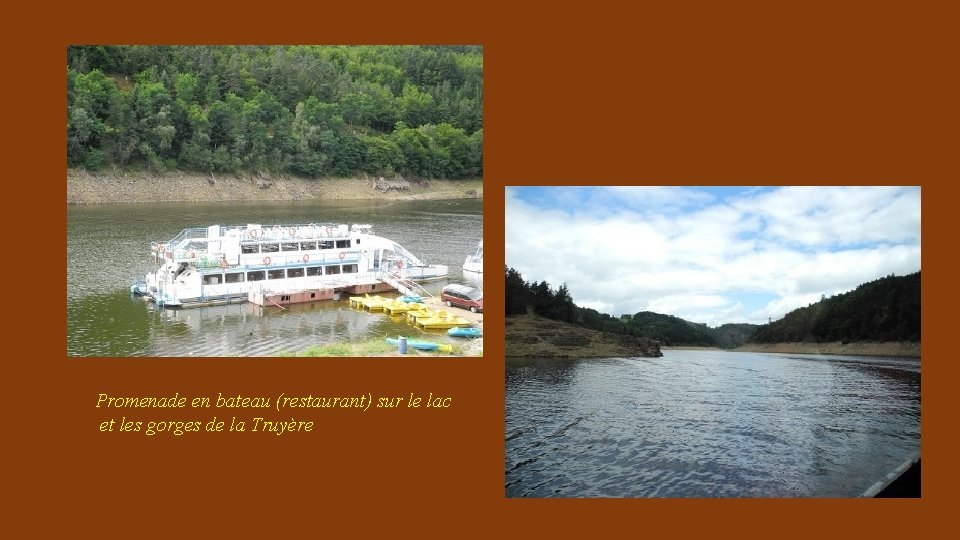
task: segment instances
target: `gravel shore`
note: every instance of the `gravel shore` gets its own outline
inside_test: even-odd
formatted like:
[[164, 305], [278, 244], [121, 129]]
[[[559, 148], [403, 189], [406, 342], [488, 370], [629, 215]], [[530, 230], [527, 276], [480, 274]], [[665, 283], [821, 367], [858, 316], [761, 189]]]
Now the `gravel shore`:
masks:
[[384, 191], [375, 188], [375, 178], [310, 179], [275, 176], [262, 176], [239, 178], [232, 175], [201, 175], [190, 173], [173, 172], [161, 174], [118, 172], [93, 173], [83, 170], [67, 170], [67, 204], [240, 201], [270, 201], [319, 199], [330, 200], [429, 200], [471, 198], [483, 198], [483, 180], [432, 180], [419, 182], [411, 181], [408, 189]]
[[733, 350], [740, 352], [795, 353], [820, 354], [835, 354], [881, 356], [920, 357], [920, 343], [904, 342], [851, 342], [846, 344], [839, 342], [811, 343], [807, 342], [789, 342], [785, 343], [758, 344], [754, 343], [743, 345]]

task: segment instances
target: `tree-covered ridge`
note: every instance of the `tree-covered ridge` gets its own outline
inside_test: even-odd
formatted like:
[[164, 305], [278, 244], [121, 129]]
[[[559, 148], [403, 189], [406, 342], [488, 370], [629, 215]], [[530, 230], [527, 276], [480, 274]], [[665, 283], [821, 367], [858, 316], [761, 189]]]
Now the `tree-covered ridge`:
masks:
[[755, 324], [745, 323], [726, 323], [711, 330], [716, 338], [718, 346], [725, 349], [735, 348], [747, 342], [752, 334], [759, 326]]
[[[585, 308], [575, 305], [565, 284], [554, 290], [547, 281], [529, 283], [523, 280], [522, 275], [513, 268], [506, 268], [505, 303], [507, 316], [527, 313], [528, 309], [534, 313], [547, 318], [571, 323], [603, 332], [657, 340], [666, 345], [689, 345], [734, 347], [742, 344], [746, 337], [743, 333], [745, 326], [752, 329], [755, 325], [726, 325], [713, 330], [704, 324], [693, 323], [673, 316], [647, 312], [615, 317], [590, 308]], [[737, 326], [739, 331], [730, 330], [729, 326]]]
[[621, 318], [624, 325], [629, 329], [629, 333], [642, 337], [649, 337], [661, 341], [666, 345], [681, 345], [714, 346], [718, 345], [716, 337], [709, 327], [704, 324], [693, 323], [674, 316], [645, 311], [636, 313], [632, 317], [626, 316]]
[[156, 171], [177, 169], [204, 172], [274, 171], [312, 177], [347, 177], [362, 173], [427, 178], [461, 178], [482, 176], [482, 137], [483, 77], [482, 48], [478, 46], [71, 46], [67, 52], [67, 164], [95, 170], [110, 166], [143, 167]]
[[522, 314], [529, 310], [547, 318], [568, 322], [604, 332], [657, 340], [666, 345], [692, 345], [734, 348], [746, 342], [767, 343], [792, 342], [867, 341], [920, 341], [920, 273], [897, 277], [892, 275], [858, 286], [856, 290], [829, 298], [786, 314], [783, 319], [761, 326], [750, 324], [726, 324], [713, 328], [669, 315], [647, 312], [617, 317], [575, 305], [565, 284], [555, 291], [547, 281], [527, 283], [514, 268], [506, 268], [506, 316]]
[[759, 327], [749, 341], [761, 343], [788, 342], [871, 341], [920, 341], [921, 335], [920, 282], [920, 272], [904, 276], [889, 276], [860, 285], [854, 290], [787, 313], [782, 319]]

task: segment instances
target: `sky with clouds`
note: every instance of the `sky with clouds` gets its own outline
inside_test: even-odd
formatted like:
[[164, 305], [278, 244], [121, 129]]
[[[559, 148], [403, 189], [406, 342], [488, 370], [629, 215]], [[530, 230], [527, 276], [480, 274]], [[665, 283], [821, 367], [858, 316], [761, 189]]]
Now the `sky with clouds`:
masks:
[[902, 275], [920, 271], [921, 250], [920, 187], [635, 187], [515, 186], [506, 188], [506, 265], [517, 269], [528, 282], [547, 280], [555, 289], [565, 282], [576, 304], [616, 316], [650, 310], [713, 326], [731, 322], [767, 323], [792, 310], [890, 274]]

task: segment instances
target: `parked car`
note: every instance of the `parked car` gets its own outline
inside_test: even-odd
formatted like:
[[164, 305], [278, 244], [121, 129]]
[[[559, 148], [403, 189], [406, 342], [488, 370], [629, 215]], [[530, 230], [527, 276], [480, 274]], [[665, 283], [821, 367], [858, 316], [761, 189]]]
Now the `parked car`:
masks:
[[463, 285], [455, 284], [451, 284], [446, 286], [442, 289], [440, 297], [443, 302], [449, 307], [455, 306], [467, 309], [474, 313], [483, 311], [483, 293], [479, 289]]

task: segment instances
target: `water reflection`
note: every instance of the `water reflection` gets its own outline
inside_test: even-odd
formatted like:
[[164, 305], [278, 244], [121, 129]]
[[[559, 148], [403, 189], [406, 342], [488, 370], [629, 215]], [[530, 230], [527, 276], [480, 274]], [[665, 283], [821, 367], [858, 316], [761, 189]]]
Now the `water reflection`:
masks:
[[510, 496], [716, 497], [739, 496], [852, 496], [860, 493], [919, 448], [919, 360], [915, 360], [712, 352], [708, 351], [668, 351], [663, 358], [569, 361], [508, 359], [506, 374], [506, 494]]
[[302, 350], [312, 345], [392, 335], [447, 341], [446, 333], [419, 331], [399, 319], [351, 310], [346, 301], [296, 305], [282, 311], [242, 304], [183, 310], [160, 310], [128, 295], [132, 278], [142, 277], [155, 266], [149, 252], [149, 242], [174, 237], [182, 228], [214, 224], [339, 222], [372, 224], [376, 234], [395, 240], [429, 262], [450, 266], [450, 278], [425, 285], [433, 295], [449, 282], [463, 282], [459, 271], [465, 257], [473, 251], [482, 234], [482, 200], [450, 201], [324, 201], [68, 206], [67, 253], [67, 354], [73, 356], [154, 356], [271, 355]]

